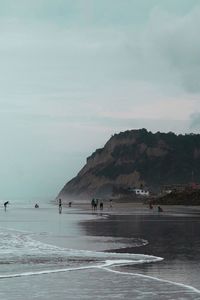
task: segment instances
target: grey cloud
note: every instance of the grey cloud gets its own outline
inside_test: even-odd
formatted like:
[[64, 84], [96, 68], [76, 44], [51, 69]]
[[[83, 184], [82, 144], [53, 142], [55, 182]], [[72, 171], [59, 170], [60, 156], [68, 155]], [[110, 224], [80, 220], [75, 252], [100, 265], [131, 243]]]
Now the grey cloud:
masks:
[[[1, 152], [0, 160], [1, 196], [7, 195], [10, 185], [16, 181], [19, 167], [23, 166], [24, 174], [30, 174], [27, 183], [22, 179], [12, 192], [13, 196], [21, 195], [24, 186], [28, 187], [27, 195], [38, 192], [45, 195], [50, 185], [52, 195], [65, 177], [67, 171], [70, 178], [74, 170], [73, 165], [80, 166], [83, 156], [78, 163], [75, 158], [72, 164], [71, 155], [77, 149], [88, 153], [106, 141], [106, 137], [116, 132], [128, 129], [145, 127], [151, 130], [186, 132], [188, 127], [187, 121], [166, 120], [170, 116], [170, 109], [163, 116], [164, 120], [156, 119], [157, 115], [148, 111], [149, 107], [159, 104], [170, 99], [169, 94], [173, 95], [172, 100], [176, 98], [173, 89], [178, 88], [196, 92], [200, 91], [199, 82], [199, 38], [198, 33], [200, 14], [198, 7], [186, 15], [163, 13], [164, 8], [153, 12], [148, 22], [149, 11], [160, 0], [123, 0], [110, 1], [102, 0], [37, 0], [33, 1], [21, 0], [1, 0], [0, 5], [0, 40], [1, 44], [0, 55], [0, 100], [1, 110], [0, 114]], [[131, 118], [131, 114], [125, 114], [135, 110], [141, 105], [137, 119]], [[199, 124], [199, 115], [195, 114], [191, 119], [192, 126]], [[89, 5], [94, 3], [103, 3], [100, 10]], [[177, 11], [185, 1], [172, 0], [178, 4]], [[32, 178], [36, 178], [38, 182], [31, 188]], [[88, 4], [82, 12], [83, 2]], [[144, 107], [144, 115], [142, 105], [148, 103], [152, 104]], [[83, 20], [87, 13], [90, 20]], [[59, 170], [59, 176], [51, 170]], [[127, 3], [122, 8], [120, 3]], [[166, 90], [160, 92], [161, 88]], [[102, 116], [112, 116], [107, 118]]]
[[[14, 56], [16, 61], [24, 60], [22, 66], [26, 63], [26, 68], [29, 67], [31, 75], [36, 72], [39, 64], [43, 66], [43, 70], [48, 67], [48, 74], [43, 74], [45, 71], [40, 71], [41, 80], [53, 73], [57, 73], [57, 69], [62, 70], [64, 78], [77, 79], [77, 77], [82, 81], [90, 82], [95, 80], [99, 84], [102, 79], [104, 81], [112, 78], [118, 81], [128, 79], [146, 81], [153, 83], [154, 85], [167, 87], [171, 86], [182, 88], [189, 92], [200, 92], [200, 81], [198, 80], [200, 72], [200, 59], [199, 55], [200, 49], [199, 34], [198, 29], [200, 25], [200, 6], [195, 8], [187, 14], [179, 15], [164, 12], [163, 9], [152, 9], [151, 17], [148, 22], [144, 22], [143, 26], [136, 28], [130, 23], [125, 26], [118, 26], [114, 23], [107, 28], [98, 22], [94, 26], [81, 28], [80, 23], [80, 14], [76, 15], [75, 11], [80, 11], [81, 1], [77, 1], [77, 5], [72, 6], [72, 1], [67, 1], [64, 8], [69, 7], [69, 15], [74, 17], [74, 21], [77, 20], [77, 27], [62, 27], [62, 30], [56, 27], [42, 24], [24, 27], [23, 30], [19, 29], [20, 34], [15, 34], [9, 39], [1, 37], [1, 42], [5, 50], [4, 52], [9, 53], [7, 48], [14, 49], [10, 54], [10, 60]], [[37, 0], [32, 6], [40, 11], [41, 6]], [[65, 2], [60, 0], [56, 7], [62, 7]], [[50, 7], [55, 6], [55, 2], [50, 0]], [[45, 8], [48, 2], [44, 0], [42, 2]], [[10, 24], [13, 35], [13, 28]], [[25, 5], [26, 9], [30, 6]], [[21, 3], [26, 3], [21, 0]], [[116, 13], [116, 16], [121, 16]]]
[[182, 16], [172, 15], [157, 9], [152, 13], [151, 18], [142, 37], [141, 50], [143, 62], [146, 66], [145, 70], [145, 74], [148, 74], [151, 69], [152, 77], [159, 81], [162, 81], [182, 86], [186, 91], [195, 93], [200, 91], [200, 83], [199, 79], [200, 71], [200, 55], [199, 57], [200, 49], [199, 31], [200, 23], [200, 6], [198, 6], [187, 14]]

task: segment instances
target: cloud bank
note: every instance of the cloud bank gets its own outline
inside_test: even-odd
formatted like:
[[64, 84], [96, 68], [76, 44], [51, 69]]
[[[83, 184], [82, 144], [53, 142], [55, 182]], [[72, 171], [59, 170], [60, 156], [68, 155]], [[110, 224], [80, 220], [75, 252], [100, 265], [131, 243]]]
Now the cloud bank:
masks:
[[2, 166], [0, 175], [2, 182], [0, 187], [4, 197], [12, 181], [13, 188], [10, 196], [22, 193], [22, 186], [27, 186], [24, 195], [52, 195], [58, 191], [66, 181], [76, 174], [88, 155], [97, 148], [102, 147], [111, 134], [122, 130], [143, 127], [153, 131], [197, 132], [199, 127], [199, 101], [200, 85], [199, 81], [200, 65], [199, 53], [200, 45], [198, 34], [200, 19], [200, 8], [199, 1], [191, 0], [168, 0], [164, 1], [152, 0], [101, 1], [95, 0], [47, 0], [26, 1], [22, 0], [3, 0], [0, 4], [0, 126], [1, 145], [0, 162]]

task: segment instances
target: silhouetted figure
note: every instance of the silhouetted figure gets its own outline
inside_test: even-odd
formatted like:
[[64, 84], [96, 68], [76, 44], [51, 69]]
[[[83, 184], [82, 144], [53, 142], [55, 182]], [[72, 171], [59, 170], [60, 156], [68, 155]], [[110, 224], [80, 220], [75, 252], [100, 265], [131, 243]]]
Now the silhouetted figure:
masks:
[[158, 208], [158, 212], [163, 212], [163, 210], [159, 205]]
[[4, 204], [4, 210], [6, 211], [7, 206], [9, 203], [9, 201], [6, 201]]
[[59, 214], [63, 213], [62, 212], [62, 201], [63, 200], [59, 199]]
[[93, 210], [95, 210], [95, 199], [93, 198], [91, 202], [92, 211]]
[[96, 208], [98, 208], [98, 204], [99, 200], [97, 198], [96, 200]]
[[100, 210], [103, 210], [103, 201], [101, 201], [100, 204]]
[[39, 206], [36, 202], [35, 207], [35, 208], [39, 208]]
[[108, 200], [110, 201], [110, 208], [112, 208], [112, 199]]
[[149, 208], [152, 209], [153, 209], [153, 205], [152, 202], [149, 202]]
[[97, 210], [98, 200], [96, 199], [94, 199], [94, 210]]
[[68, 206], [69, 204], [69, 208], [70, 206], [71, 208], [72, 202], [69, 202]]

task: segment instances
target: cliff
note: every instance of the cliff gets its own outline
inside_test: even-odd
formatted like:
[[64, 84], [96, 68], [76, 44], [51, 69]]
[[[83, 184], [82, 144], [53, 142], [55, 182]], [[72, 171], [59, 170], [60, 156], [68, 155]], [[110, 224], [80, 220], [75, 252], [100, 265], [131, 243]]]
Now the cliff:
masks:
[[153, 190], [159, 189], [163, 184], [183, 183], [187, 183], [194, 180], [200, 182], [200, 134], [178, 135], [171, 132], [167, 133], [162, 133], [158, 132], [154, 134], [144, 129], [138, 130], [132, 130], [119, 133], [112, 136], [102, 149], [98, 149], [88, 158], [85, 166], [80, 171], [77, 176], [67, 183], [60, 192], [58, 196], [72, 196], [78, 198], [86, 198], [94, 196], [103, 196], [112, 194], [113, 188], [120, 187], [139, 187], [141, 184]]

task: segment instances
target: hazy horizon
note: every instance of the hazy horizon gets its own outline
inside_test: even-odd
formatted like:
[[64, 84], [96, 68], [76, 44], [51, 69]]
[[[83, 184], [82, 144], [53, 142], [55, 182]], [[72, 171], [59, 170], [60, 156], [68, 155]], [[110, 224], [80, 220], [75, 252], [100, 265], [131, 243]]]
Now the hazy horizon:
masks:
[[32, 198], [37, 197], [50, 199], [55, 197], [66, 182], [76, 175], [86, 161], [87, 156], [105, 144], [112, 134], [136, 128], [145, 128], [153, 132], [159, 131], [181, 133], [199, 132], [200, 126], [200, 84], [199, 80], [200, 66], [199, 52], [200, 48], [199, 36], [200, 4], [198, 0], [50, 0], [1, 0], [0, 5], [1, 62], [0, 77], [0, 137], [1, 141], [0, 160], [0, 199]]

